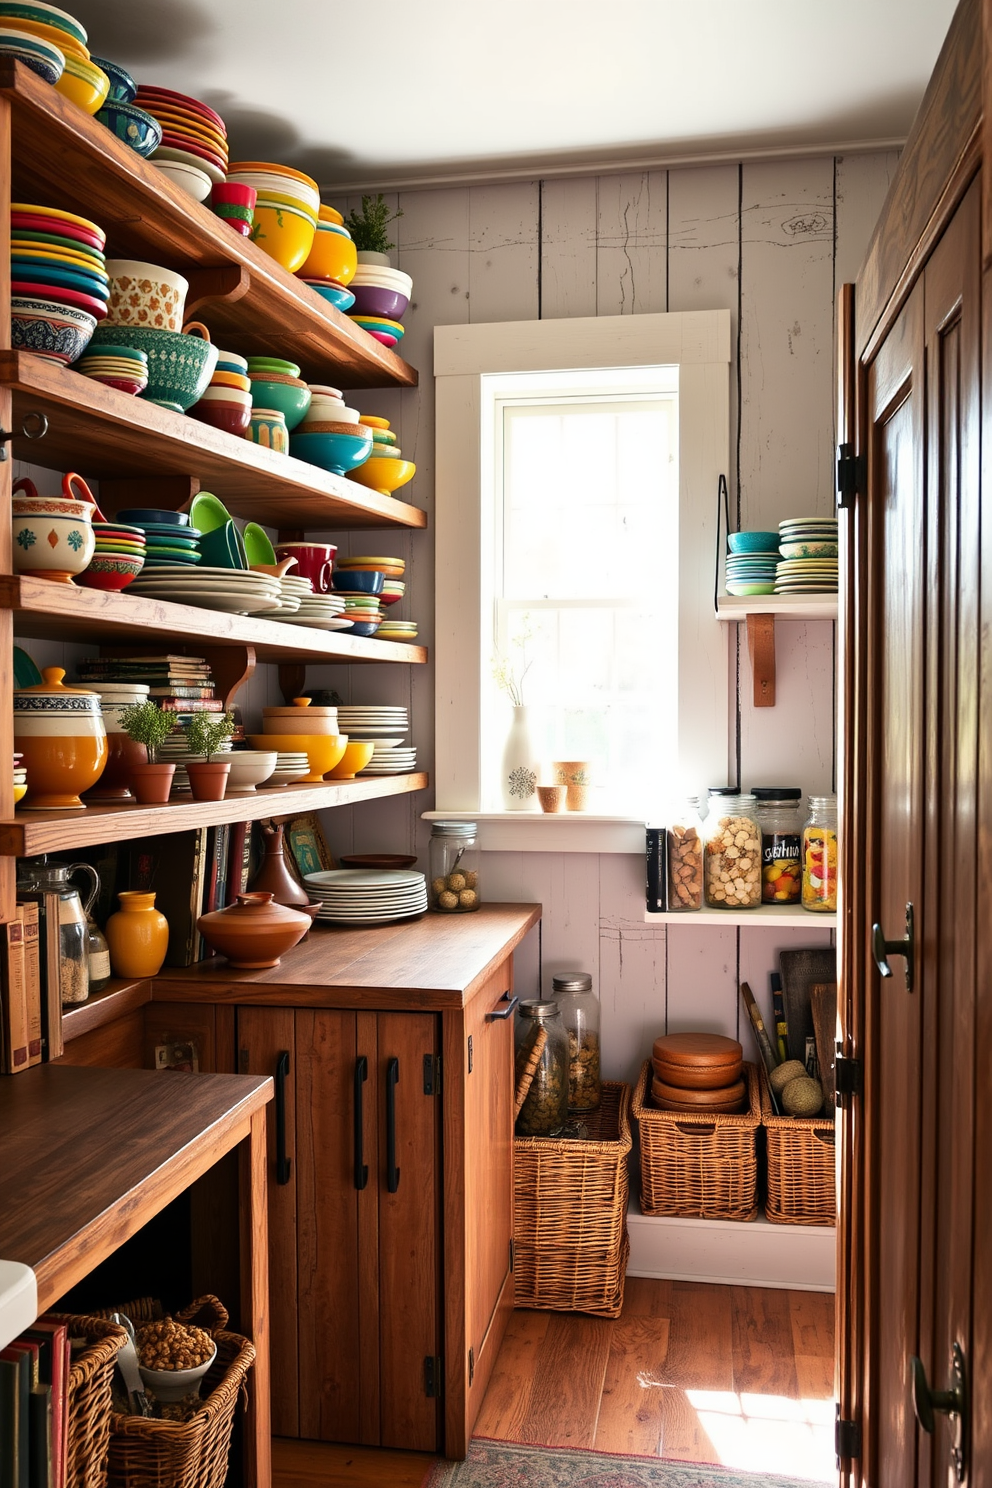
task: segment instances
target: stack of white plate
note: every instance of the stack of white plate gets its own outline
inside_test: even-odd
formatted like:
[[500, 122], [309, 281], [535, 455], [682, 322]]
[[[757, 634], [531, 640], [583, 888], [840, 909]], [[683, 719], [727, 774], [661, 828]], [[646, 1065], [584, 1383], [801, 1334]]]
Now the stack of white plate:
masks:
[[372, 757], [368, 763], [359, 773], [364, 776], [402, 774], [412, 772], [416, 765], [416, 750], [415, 746], [403, 747], [390, 745], [386, 748], [377, 742]]
[[289, 572], [283, 576], [280, 581], [280, 590], [284, 605], [293, 600], [292, 609], [296, 610], [304, 599], [311, 597], [313, 593], [312, 583], [309, 578]]
[[409, 717], [407, 708], [399, 706], [361, 705], [338, 705], [339, 727], [353, 741], [373, 741], [385, 748], [400, 744], [409, 731]]
[[312, 594], [302, 595], [299, 607], [295, 613], [280, 615], [279, 618], [287, 623], [292, 623], [328, 630], [344, 630], [350, 628], [351, 622], [343, 618], [344, 606], [344, 598], [336, 595], [320, 595]]
[[129, 593], [228, 613], [245, 614], [275, 613], [280, 607], [280, 582], [276, 577], [255, 571], [198, 566], [195, 570], [184, 564], [164, 564], [139, 574], [129, 587]]
[[304, 875], [304, 882], [311, 900], [319, 904], [317, 919], [326, 923], [365, 925], [401, 920], [421, 915], [427, 911], [427, 894], [425, 874], [416, 871], [406, 870], [338, 869]]
[[310, 771], [308, 755], [304, 752], [278, 752], [275, 770], [266, 782], [266, 786], [282, 786], [290, 784], [302, 779], [308, 775]]

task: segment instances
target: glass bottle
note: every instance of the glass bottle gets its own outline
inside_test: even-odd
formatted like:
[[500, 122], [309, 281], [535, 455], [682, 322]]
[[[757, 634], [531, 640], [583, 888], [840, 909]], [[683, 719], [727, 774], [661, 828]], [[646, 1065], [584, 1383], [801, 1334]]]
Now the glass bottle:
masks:
[[57, 904], [59, 932], [59, 972], [61, 999], [63, 1006], [85, 1002], [90, 992], [87, 921], [78, 890], [69, 882], [70, 875], [81, 872], [89, 876], [92, 890], [88, 903], [92, 904], [99, 892], [99, 878], [92, 866], [84, 863], [71, 864], [49, 863], [43, 857], [38, 862], [21, 864], [17, 891], [20, 897], [37, 901], [45, 913], [52, 913]]
[[671, 911], [690, 911], [702, 909], [703, 901], [703, 870], [702, 823], [699, 815], [697, 798], [689, 797], [667, 830], [666, 836], [667, 908]]
[[592, 985], [592, 977], [588, 972], [559, 973], [553, 977], [553, 996], [558, 1005], [565, 1028], [568, 1044], [568, 1112], [583, 1112], [596, 1109], [601, 1101], [600, 1050], [600, 1004]]
[[837, 873], [838, 855], [837, 804], [835, 795], [810, 796], [810, 815], [803, 829], [802, 858], [802, 907], [813, 912], [835, 912], [837, 908]]
[[476, 823], [462, 821], [435, 821], [432, 826], [429, 848], [429, 903], [432, 910], [447, 913], [471, 912], [478, 909], [482, 904], [479, 877], [479, 854]]
[[799, 904], [801, 892], [801, 832], [799, 814], [802, 792], [798, 787], [754, 787], [752, 793], [757, 799], [757, 820], [761, 829], [762, 855], [762, 902], [780, 905]]
[[568, 1115], [568, 1038], [557, 1002], [528, 1001], [520, 1003], [515, 1030], [515, 1077], [518, 1090], [522, 1081], [529, 1081], [525, 1098], [516, 1119], [516, 1134], [523, 1136], [545, 1136], [564, 1126]]
[[704, 890], [707, 907], [731, 910], [758, 908], [761, 902], [761, 837], [756, 818], [756, 801], [752, 793], [722, 792], [717, 800], [711, 789], [709, 813], [704, 830]]
[[102, 990], [108, 985], [111, 979], [111, 963], [109, 946], [105, 936], [93, 917], [84, 906], [86, 918], [86, 935], [87, 959], [90, 993]]

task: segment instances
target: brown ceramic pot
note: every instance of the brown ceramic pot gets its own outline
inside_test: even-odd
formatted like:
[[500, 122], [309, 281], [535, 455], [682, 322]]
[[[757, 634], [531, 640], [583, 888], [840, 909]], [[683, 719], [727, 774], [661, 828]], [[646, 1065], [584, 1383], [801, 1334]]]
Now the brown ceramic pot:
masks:
[[230, 761], [191, 761], [185, 764], [193, 798], [199, 801], [218, 801], [224, 799], [231, 768]]
[[310, 902], [305, 891], [289, 870], [285, 857], [284, 844], [284, 827], [280, 825], [262, 827], [264, 839], [264, 858], [248, 886], [249, 891], [269, 892], [277, 904], [310, 912]]
[[310, 915], [275, 903], [271, 892], [250, 892], [238, 895], [235, 905], [198, 917], [197, 928], [211, 946], [227, 958], [233, 968], [249, 970], [279, 966], [281, 956], [299, 942], [309, 930], [311, 923]]
[[175, 763], [145, 763], [132, 764], [129, 777], [130, 788], [137, 802], [144, 805], [164, 804], [168, 802], [175, 770]]

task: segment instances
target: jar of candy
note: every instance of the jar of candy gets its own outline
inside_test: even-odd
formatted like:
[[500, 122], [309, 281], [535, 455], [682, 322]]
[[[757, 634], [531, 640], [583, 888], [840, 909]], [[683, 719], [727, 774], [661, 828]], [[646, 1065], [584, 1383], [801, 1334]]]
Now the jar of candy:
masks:
[[570, 1112], [583, 1112], [597, 1108], [601, 1101], [600, 1052], [600, 1005], [592, 985], [592, 976], [586, 972], [558, 973], [553, 978], [553, 996], [559, 1007], [568, 1040], [569, 1069], [568, 1078], [568, 1107]]
[[733, 910], [756, 908], [761, 905], [761, 834], [756, 818], [756, 802], [753, 794], [737, 792], [716, 797], [710, 792], [710, 810], [704, 829], [704, 890], [707, 907]]
[[762, 902], [784, 905], [800, 903], [801, 885], [801, 832], [799, 814], [802, 793], [798, 787], [753, 787], [753, 793], [757, 800], [757, 819], [761, 829], [762, 851]]
[[810, 796], [810, 814], [803, 830], [802, 857], [802, 907], [813, 912], [835, 912], [837, 908], [837, 875], [838, 853], [837, 812], [836, 795]]
[[562, 1127], [567, 1122], [569, 1086], [568, 1076], [569, 1062], [567, 1034], [557, 1002], [526, 1001], [520, 1003], [515, 1031], [515, 1077], [517, 1088], [526, 1083], [526, 1094], [516, 1120], [515, 1132], [522, 1136], [544, 1136]]

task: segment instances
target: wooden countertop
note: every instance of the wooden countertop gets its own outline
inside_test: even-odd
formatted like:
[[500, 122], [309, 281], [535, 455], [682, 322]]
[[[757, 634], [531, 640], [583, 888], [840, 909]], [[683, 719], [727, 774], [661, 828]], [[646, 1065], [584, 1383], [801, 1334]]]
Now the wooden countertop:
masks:
[[273, 1096], [271, 1078], [45, 1065], [0, 1082], [0, 1128], [2, 1147], [3, 1202], [0, 1206], [0, 1256], [30, 1265], [37, 1276], [39, 1312], [45, 1310], [248, 1134], [252, 1116]]
[[314, 927], [305, 943], [288, 953], [279, 967], [261, 971], [237, 971], [220, 957], [181, 971], [162, 970], [153, 980], [153, 998], [169, 1001], [189, 1000], [251, 1004], [291, 1003], [296, 1006], [391, 1008], [444, 1011], [464, 1007], [492, 969], [512, 951], [541, 916], [541, 905], [496, 903], [467, 914], [451, 915], [429, 913], [419, 921], [374, 929]]

